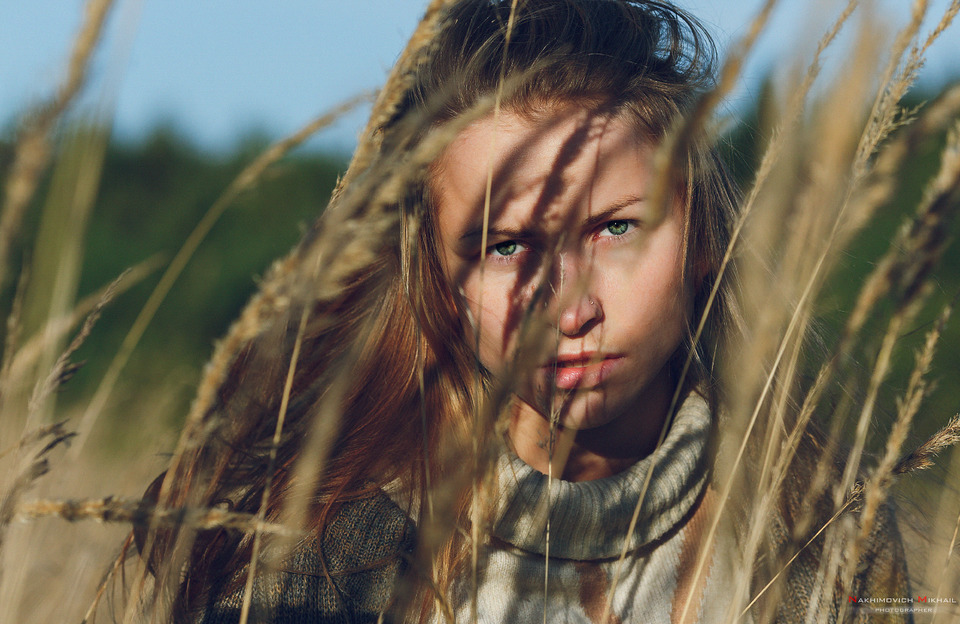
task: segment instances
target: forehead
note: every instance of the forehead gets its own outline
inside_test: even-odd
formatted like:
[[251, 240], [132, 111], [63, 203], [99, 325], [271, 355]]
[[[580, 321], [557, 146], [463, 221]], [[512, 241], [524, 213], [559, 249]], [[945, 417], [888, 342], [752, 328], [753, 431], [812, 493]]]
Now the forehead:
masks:
[[625, 195], [642, 191], [649, 177], [651, 144], [634, 119], [627, 114], [613, 114], [572, 105], [527, 115], [506, 109], [496, 116], [489, 114], [464, 129], [433, 164], [430, 187], [441, 230], [467, 230], [482, 223], [489, 189], [489, 222], [508, 221], [515, 225], [546, 227], [568, 221], [575, 210], [588, 212], [604, 210], [603, 203], [621, 199], [613, 196], [621, 191]]

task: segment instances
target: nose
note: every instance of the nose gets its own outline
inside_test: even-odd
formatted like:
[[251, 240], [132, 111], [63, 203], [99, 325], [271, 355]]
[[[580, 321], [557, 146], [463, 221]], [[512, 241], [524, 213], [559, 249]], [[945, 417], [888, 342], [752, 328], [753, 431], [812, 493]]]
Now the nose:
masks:
[[563, 334], [568, 337], [577, 337], [587, 333], [591, 328], [603, 319], [603, 312], [600, 299], [590, 292], [594, 290], [590, 267], [584, 267], [579, 254], [561, 253], [558, 257], [551, 286], [553, 293], [548, 304], [549, 321]]

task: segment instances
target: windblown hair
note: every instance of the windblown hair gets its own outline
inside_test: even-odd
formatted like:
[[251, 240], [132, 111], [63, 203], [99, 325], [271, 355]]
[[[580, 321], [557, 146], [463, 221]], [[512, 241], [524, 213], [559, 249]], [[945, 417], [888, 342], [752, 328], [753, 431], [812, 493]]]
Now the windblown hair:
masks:
[[[381, 221], [342, 220], [344, 212], [383, 195], [389, 170], [469, 114], [485, 114], [493, 97], [502, 107], [526, 115], [540, 115], [560, 103], [580, 104], [630, 116], [656, 145], [666, 140], [712, 83], [715, 54], [709, 37], [693, 18], [669, 4], [653, 1], [599, 0], [521, 0], [512, 14], [510, 0], [457, 0], [444, 11], [433, 39], [412, 71], [389, 119], [380, 130], [378, 152], [339, 194], [283, 266], [304, 276], [339, 261], [338, 250], [327, 244], [319, 260], [312, 251], [319, 240], [347, 242], [368, 234], [364, 227], [378, 232], [368, 250], [322, 297], [306, 278], [255, 337], [238, 348], [204, 420], [204, 436], [184, 457], [169, 479], [173, 486], [166, 505], [220, 506], [256, 514], [269, 487], [266, 520], [278, 522], [294, 492], [304, 496], [300, 457], [327, 438], [331, 452], [307, 486], [307, 530], [321, 536], [341, 503], [386, 488], [406, 492], [417, 502], [445, 484], [453, 492], [435, 513], [449, 521], [446, 534], [429, 548], [440, 590], [445, 591], [464, 559], [467, 545], [461, 536], [472, 521], [470, 482], [477, 475], [457, 460], [489, 445], [493, 427], [475, 430], [475, 414], [496, 381], [483, 376], [458, 311], [458, 300], [441, 268], [429, 190], [429, 160], [404, 181]], [[735, 212], [735, 194], [714, 151], [699, 139], [686, 146], [671, 180], [685, 209], [685, 276], [699, 275], [693, 319], [699, 321], [728, 243]], [[240, 584], [251, 556], [252, 536], [219, 529], [190, 535], [159, 531], [148, 563], [157, 575], [163, 563], [182, 561], [163, 590], [173, 595], [175, 615], [191, 613], [212, 596]], [[702, 388], [716, 401], [713, 357], [726, 329], [736, 324], [735, 299], [725, 277], [696, 347], [689, 341], [676, 356], [677, 373], [688, 354], [694, 363], [683, 384]], [[299, 348], [288, 401], [284, 403], [284, 385], [298, 344]], [[274, 449], [273, 439], [282, 405], [286, 405], [282, 432]], [[410, 507], [423, 527], [424, 504]], [[325, 239], [333, 224], [351, 226]]]

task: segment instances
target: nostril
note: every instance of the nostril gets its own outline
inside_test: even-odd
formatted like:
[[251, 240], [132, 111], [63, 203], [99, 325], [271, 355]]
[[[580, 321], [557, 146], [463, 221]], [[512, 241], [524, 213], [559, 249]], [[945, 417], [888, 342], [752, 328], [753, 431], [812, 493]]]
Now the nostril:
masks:
[[585, 334], [601, 320], [603, 316], [602, 308], [598, 301], [592, 296], [584, 295], [573, 300], [569, 301], [561, 307], [557, 316], [554, 321], [558, 330], [568, 337], [575, 337]]

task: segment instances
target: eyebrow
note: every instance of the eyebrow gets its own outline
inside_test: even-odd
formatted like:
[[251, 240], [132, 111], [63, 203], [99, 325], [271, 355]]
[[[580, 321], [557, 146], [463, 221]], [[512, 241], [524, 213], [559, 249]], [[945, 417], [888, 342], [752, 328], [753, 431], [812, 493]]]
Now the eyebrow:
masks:
[[641, 203], [646, 200], [644, 196], [631, 195], [623, 198], [614, 203], [604, 210], [588, 217], [585, 223], [588, 229], [610, 220], [621, 210], [636, 203]]
[[[516, 229], [495, 227], [492, 226], [487, 228], [488, 238], [494, 238], [513, 239], [528, 238], [536, 232], [529, 228]], [[474, 241], [478, 239], [482, 239], [483, 229], [482, 225], [471, 229], [460, 237], [460, 241]]]
[[[645, 201], [645, 196], [631, 195], [620, 199], [601, 212], [588, 217], [584, 225], [589, 229], [611, 219], [620, 211], [628, 206]], [[518, 239], [529, 238], [537, 232], [532, 228], [509, 228], [490, 226], [487, 230], [488, 238], [507, 239]], [[459, 240], [472, 242], [482, 238], [483, 232], [483, 225], [478, 225], [464, 233]]]

